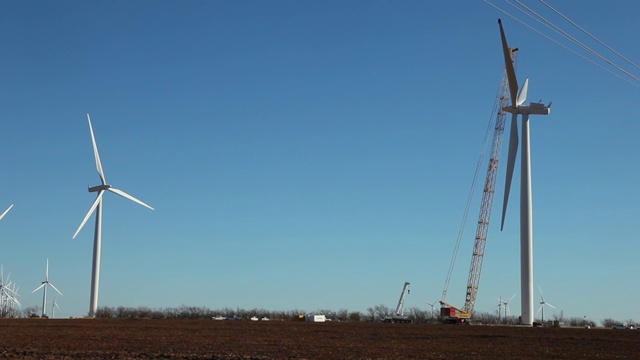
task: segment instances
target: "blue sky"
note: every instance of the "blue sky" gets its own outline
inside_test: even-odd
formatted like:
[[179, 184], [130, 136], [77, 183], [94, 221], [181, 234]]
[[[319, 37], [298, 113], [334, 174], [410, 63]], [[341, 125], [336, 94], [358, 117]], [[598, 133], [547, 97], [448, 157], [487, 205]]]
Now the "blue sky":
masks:
[[[640, 320], [633, 304], [640, 300], [635, 280], [640, 268], [637, 222], [640, 213], [637, 100], [640, 90], [569, 52], [482, 2], [368, 1], [223, 1], [37, 2], [4, 3], [0, 7], [0, 89], [1, 149], [0, 208], [16, 204], [0, 224], [0, 262], [19, 286], [23, 306], [40, 305], [42, 293], [29, 293], [43, 281], [46, 258], [50, 259], [50, 279], [63, 293], [56, 316], [82, 316], [88, 312], [93, 234], [93, 217], [75, 240], [70, 239], [95, 197], [86, 188], [99, 184], [86, 117], [90, 112], [107, 181], [155, 207], [155, 212], [108, 193], [104, 205], [100, 306], [169, 307], [187, 305], [236, 308], [364, 310], [379, 303], [394, 307], [405, 280], [413, 284], [405, 306], [425, 308], [441, 294], [468, 193], [504, 67], [496, 18], [502, 17], [510, 44], [520, 48], [517, 71], [520, 81], [530, 76], [529, 101], [553, 101], [552, 114], [531, 119], [533, 171], [535, 287], [542, 286], [547, 300], [568, 316]], [[509, 209], [505, 231], [499, 231], [506, 154], [503, 150], [492, 226], [489, 233], [476, 311], [494, 311], [497, 297], [518, 294], [510, 309], [518, 315], [520, 289], [517, 196]], [[548, 2], [628, 58], [640, 62], [636, 2], [583, 1], [579, 4]], [[475, 197], [446, 301], [462, 307], [480, 199], [479, 192]], [[567, 30], [569, 26], [535, 0], [525, 2]]]

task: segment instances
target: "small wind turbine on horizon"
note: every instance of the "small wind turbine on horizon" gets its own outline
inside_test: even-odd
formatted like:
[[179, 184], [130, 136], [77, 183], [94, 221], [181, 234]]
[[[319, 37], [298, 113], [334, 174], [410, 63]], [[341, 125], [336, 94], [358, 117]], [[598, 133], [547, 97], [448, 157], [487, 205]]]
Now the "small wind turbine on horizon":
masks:
[[498, 321], [500, 322], [502, 319], [501, 314], [502, 316], [502, 307], [504, 306], [504, 302], [502, 299], [501, 294], [500, 297], [495, 299], [499, 301], [497, 306], [496, 304], [496, 306], [498, 309], [498, 314], [499, 318]]
[[509, 305], [510, 303], [516, 295], [515, 293], [508, 301], [501, 300], [505, 309], [505, 317], [506, 319], [509, 315], [510, 317], [510, 312]]
[[101, 185], [94, 186], [88, 188], [88, 192], [98, 192], [97, 197], [72, 238], [76, 237], [95, 210], [96, 218], [94, 237], [91, 291], [89, 317], [95, 317], [98, 305], [99, 278], [101, 250], [102, 216], [102, 201], [104, 193], [107, 191], [114, 193], [139, 204], [153, 210], [153, 208], [145, 203], [121, 190], [115, 188], [107, 183], [102, 166], [89, 114], [87, 114], [96, 165], [97, 170], [101, 180]]
[[52, 309], [51, 314], [52, 314], [51, 317], [52, 319], [55, 318], [55, 309], [58, 308], [59, 310], [59, 307], [56, 301], [57, 299], [57, 294], [54, 299], [50, 302], [52, 303], [51, 308]]
[[538, 312], [542, 311], [541, 318], [541, 322], [544, 327], [544, 307], [545, 305], [550, 306], [550, 307], [555, 309], [556, 307], [549, 303], [545, 301], [541, 287], [539, 287], [541, 299], [540, 304], [541, 305], [537, 312]]
[[6, 279], [4, 278], [3, 267], [4, 266], [0, 265], [0, 317], [13, 317], [14, 313], [13, 311], [16, 305], [21, 308], [21, 304], [18, 298], [19, 294], [17, 289], [16, 284], [10, 281], [10, 274]]
[[46, 317], [47, 293], [47, 287], [50, 286], [59, 294], [62, 295], [62, 294], [49, 280], [49, 262], [47, 258], [46, 264], [45, 279], [39, 287], [32, 291], [32, 293], [34, 293], [40, 289], [43, 288], [43, 300], [42, 313], [42, 317]]
[[541, 103], [532, 103], [523, 106], [527, 96], [528, 86], [528, 78], [526, 79], [519, 94], [514, 65], [511, 59], [510, 50], [500, 18], [498, 21], [500, 29], [503, 52], [512, 105], [502, 109], [512, 114], [509, 147], [502, 216], [501, 231], [504, 227], [505, 217], [518, 147], [517, 115], [522, 114], [522, 133], [520, 207], [521, 287], [521, 325], [533, 325], [533, 312], [534, 308], [533, 289], [533, 220], [531, 174], [530, 140], [529, 125], [529, 115], [548, 115], [550, 111], [550, 104], [546, 106]]
[[432, 303], [427, 302], [427, 303], [431, 308], [431, 314], [433, 318], [434, 316], [434, 307], [438, 302], [438, 300], [437, 300]]

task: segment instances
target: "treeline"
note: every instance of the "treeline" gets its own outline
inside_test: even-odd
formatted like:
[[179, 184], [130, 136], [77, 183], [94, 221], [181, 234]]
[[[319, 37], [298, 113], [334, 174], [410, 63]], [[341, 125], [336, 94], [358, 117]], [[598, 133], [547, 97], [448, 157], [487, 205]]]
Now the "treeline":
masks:
[[[259, 308], [249, 309], [233, 308], [212, 309], [204, 307], [182, 305], [178, 307], [156, 308], [150, 308], [145, 306], [135, 307], [127, 307], [123, 306], [113, 307], [106, 306], [97, 308], [96, 318], [113, 319], [211, 319], [218, 316], [226, 318], [235, 318], [247, 320], [253, 317], [260, 319], [267, 318], [271, 320], [282, 320], [286, 321], [300, 319], [300, 315], [313, 314], [321, 314], [334, 321], [382, 321], [387, 317], [392, 316], [395, 311], [382, 304], [367, 308], [365, 312], [342, 309], [338, 310], [322, 309], [311, 311], [298, 309], [283, 311], [276, 311]], [[516, 325], [520, 322], [517, 316], [507, 316], [503, 314], [483, 312], [477, 312], [473, 314], [472, 323], [490, 325], [495, 324]], [[441, 320], [438, 309], [421, 309], [417, 307], [405, 309], [404, 315], [414, 323], [435, 323]], [[562, 315], [549, 319], [561, 322], [564, 326], [581, 327], [589, 326], [596, 328], [597, 324], [593, 320], [577, 317], [570, 317], [566, 318]], [[611, 327], [618, 324], [635, 324], [634, 320], [620, 321], [609, 318], [601, 322], [603, 327]], [[38, 306], [23, 309], [21, 317], [37, 317], [40, 312]], [[5, 317], [20, 317], [20, 314], [13, 314]]]

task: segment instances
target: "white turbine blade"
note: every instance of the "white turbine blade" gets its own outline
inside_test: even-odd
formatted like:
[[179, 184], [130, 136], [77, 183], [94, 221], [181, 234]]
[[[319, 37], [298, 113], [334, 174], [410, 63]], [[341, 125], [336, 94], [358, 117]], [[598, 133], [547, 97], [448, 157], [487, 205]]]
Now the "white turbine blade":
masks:
[[154, 208], [150, 206], [138, 199], [128, 194], [121, 190], [111, 187], [107, 189], [107, 190], [126, 198], [152, 210], [154, 210]]
[[541, 297], [542, 302], [544, 302], [544, 299], [542, 290], [540, 286], [539, 285], [539, 289]]
[[516, 105], [519, 106], [525, 102], [527, 97], [528, 87], [528, 78], [526, 78], [524, 83], [517, 98]]
[[513, 299], [516, 295], [515, 293], [507, 302], [507, 304], [511, 302], [510, 301], [514, 300]]
[[34, 293], [46, 285], [46, 282], [43, 282], [41, 285], [31, 292]]
[[96, 164], [97, 170], [101, 179], [102, 183], [102, 185], [106, 185], [106, 181], [105, 177], [101, 163], [100, 157], [97, 146], [89, 114], [87, 114], [88, 121], [90, 129], [91, 136]]
[[49, 262], [47, 257], [46, 264], [45, 279], [47, 281], [48, 281], [48, 277], [49, 269], [48, 271], [49, 266]]
[[53, 284], [49, 282], [48, 284], [57, 292], [59, 293], [57, 294], [63, 295]]
[[535, 313], [539, 313], [542, 309], [544, 305], [541, 305], [537, 312]]
[[510, 190], [516, 158], [519, 142], [518, 138], [517, 119], [517, 113], [513, 113], [510, 132], [509, 149], [507, 164], [506, 176], [503, 203], [501, 226], [501, 230], [503, 230], [508, 202]]
[[500, 18], [498, 21], [500, 29], [502, 44], [506, 70], [510, 91], [511, 101], [515, 108], [518, 89], [517, 79], [515, 74], [515, 70], [513, 62], [511, 58], [510, 52]]
[[544, 302], [546, 303], [545, 304], [555, 309], [556, 309], [556, 307], [549, 303]]
[[9, 212], [14, 205], [12, 203], [0, 216], [0, 220]]
[[72, 238], [73, 239], [74, 239], [83, 227], [98, 205], [101, 201], [102, 197], [104, 193], [104, 190], [101, 190], [98, 195], [96, 199], [91, 207], [75, 233]]

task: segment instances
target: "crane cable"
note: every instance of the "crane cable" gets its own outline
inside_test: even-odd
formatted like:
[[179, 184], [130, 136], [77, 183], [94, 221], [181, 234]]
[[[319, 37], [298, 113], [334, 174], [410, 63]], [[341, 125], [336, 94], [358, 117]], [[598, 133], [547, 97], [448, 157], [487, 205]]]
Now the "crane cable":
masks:
[[498, 110], [501, 95], [502, 81], [501, 81], [494, 103], [493, 109], [489, 119], [480, 155], [477, 163], [476, 168], [469, 193], [461, 223], [458, 233], [453, 253], [444, 286], [441, 301], [445, 302], [446, 295], [454, 268], [462, 237], [463, 237], [465, 227], [475, 191], [478, 179], [488, 145], [491, 131], [493, 129], [493, 125], [496, 113]]

